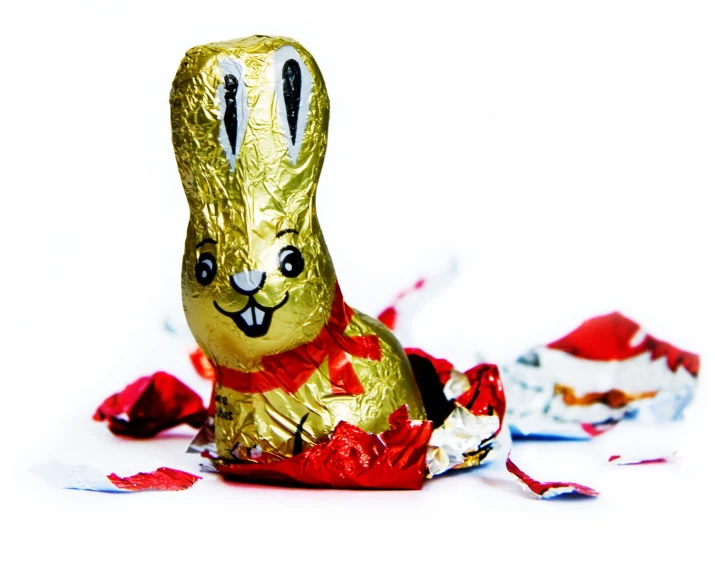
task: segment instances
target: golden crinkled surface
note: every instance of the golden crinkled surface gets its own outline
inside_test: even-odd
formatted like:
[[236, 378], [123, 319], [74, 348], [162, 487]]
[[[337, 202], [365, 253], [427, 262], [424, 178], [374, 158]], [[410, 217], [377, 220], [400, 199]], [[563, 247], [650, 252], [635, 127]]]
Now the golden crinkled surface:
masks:
[[182, 276], [183, 300], [187, 321], [202, 351], [217, 368], [216, 407], [216, 436], [219, 453], [224, 458], [266, 462], [286, 458], [327, 438], [341, 419], [375, 434], [389, 429], [388, 416], [406, 403], [413, 419], [425, 419], [424, 407], [403, 349], [383, 324], [353, 311], [342, 302], [335, 271], [317, 219], [315, 195], [327, 144], [329, 100], [320, 70], [310, 54], [298, 43], [287, 38], [255, 37], [191, 48], [178, 68], [171, 92], [171, 124], [178, 168], [190, 208]]

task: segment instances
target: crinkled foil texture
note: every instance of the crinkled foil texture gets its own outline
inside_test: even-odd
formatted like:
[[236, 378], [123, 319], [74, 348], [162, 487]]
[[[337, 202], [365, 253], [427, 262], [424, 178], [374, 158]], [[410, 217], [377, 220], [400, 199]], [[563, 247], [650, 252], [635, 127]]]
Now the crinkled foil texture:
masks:
[[[335, 302], [339, 293], [336, 275], [316, 215], [315, 194], [327, 144], [329, 101], [322, 75], [311, 55], [300, 44], [285, 38], [255, 37], [197, 47], [188, 51], [177, 72], [171, 95], [171, 121], [177, 164], [190, 208], [182, 276], [183, 300], [187, 321], [202, 351], [216, 368], [215, 421], [217, 452], [226, 461], [266, 463], [288, 458], [325, 441], [342, 421], [374, 435], [390, 430], [390, 416], [406, 404], [412, 419], [425, 420], [421, 398], [403, 349], [383, 324]], [[293, 260], [286, 270], [281, 257], [290, 248], [300, 252], [300, 272]], [[240, 283], [261, 287], [249, 293]]]
[[408, 349], [407, 353], [421, 389], [428, 414], [434, 425], [426, 455], [426, 477], [430, 478], [452, 469], [469, 468], [481, 464], [499, 444], [498, 439], [502, 429], [506, 408], [505, 396], [498, 367], [491, 364], [480, 364], [463, 373], [455, 369], [449, 361], [436, 358], [418, 349]]
[[409, 349], [408, 354], [424, 399], [431, 421], [410, 421], [407, 408], [403, 405], [390, 416], [390, 429], [374, 435], [341, 421], [327, 439], [290, 458], [268, 463], [237, 462], [216, 456], [211, 422], [199, 433], [188, 450], [194, 452], [203, 451], [206, 456], [212, 459], [217, 470], [226, 478], [296, 485], [349, 488], [419, 489], [424, 478], [431, 478], [450, 470], [478, 466], [503, 444], [503, 435], [508, 442], [508, 432], [502, 431], [506, 404], [497, 366], [486, 364], [479, 365], [464, 373], [457, 371], [448, 360], [434, 358], [421, 350]]

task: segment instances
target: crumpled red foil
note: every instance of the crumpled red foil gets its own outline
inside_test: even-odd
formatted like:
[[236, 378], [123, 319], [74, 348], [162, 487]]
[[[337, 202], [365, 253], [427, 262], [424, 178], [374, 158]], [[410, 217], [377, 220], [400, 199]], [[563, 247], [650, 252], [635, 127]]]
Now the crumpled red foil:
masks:
[[[459, 375], [463, 375], [468, 383], [469, 388], [453, 399], [453, 402], [467, 409], [476, 416], [483, 416], [495, 414], [499, 417], [500, 426], [503, 422], [506, 410], [506, 398], [498, 367], [493, 364], [483, 363], [475, 366], [463, 373], [459, 373], [451, 362], [445, 359], [436, 358], [420, 349], [416, 348], [407, 348], [406, 351], [421, 390], [426, 406], [429, 410], [429, 400], [437, 400], [437, 395], [431, 396], [421, 380], [415, 357], [426, 359], [430, 362], [442, 386], [440, 393], [444, 394], [444, 388]], [[437, 422], [435, 427], [439, 427]]]
[[403, 406], [390, 415], [390, 429], [378, 435], [368, 433], [346, 422], [340, 422], [328, 441], [316, 445], [302, 453], [281, 461], [262, 464], [245, 462], [239, 463], [227, 463], [214, 458], [215, 467], [227, 479], [320, 487], [341, 488], [404, 489], [417, 490], [421, 488], [425, 477], [425, 461], [427, 445], [432, 431], [432, 422], [410, 420], [407, 407]]
[[93, 419], [97, 421], [107, 420], [111, 432], [118, 435], [136, 438], [149, 438], [164, 430], [186, 423], [195, 428], [200, 428], [208, 415], [200, 396], [175, 377], [165, 372], [159, 371], [150, 376], [141, 378], [127, 386], [124, 390], [109, 397], [99, 406], [94, 414]]
[[154, 471], [146, 473], [142, 472], [126, 477], [120, 477], [113, 473], [106, 477], [120, 490], [136, 492], [141, 491], [178, 491], [185, 490], [193, 486], [201, 477], [189, 473], [174, 469], [165, 467], [161, 467]]
[[525, 491], [539, 499], [549, 499], [566, 494], [573, 494], [591, 497], [596, 497], [600, 495], [599, 492], [587, 486], [571, 482], [541, 482], [532, 478], [516, 466], [509, 456], [507, 457], [506, 464], [507, 469], [517, 480]]
[[471, 388], [459, 397], [455, 401], [477, 416], [491, 415], [496, 413], [502, 423], [506, 409], [506, 401], [498, 367], [492, 364], [480, 364], [470, 369], [464, 373], [469, 380]]

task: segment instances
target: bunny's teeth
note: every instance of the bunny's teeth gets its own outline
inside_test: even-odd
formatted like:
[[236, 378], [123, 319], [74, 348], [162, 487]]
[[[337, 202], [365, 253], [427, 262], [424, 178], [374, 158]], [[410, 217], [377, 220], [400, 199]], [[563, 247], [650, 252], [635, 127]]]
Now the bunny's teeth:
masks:
[[257, 307], [247, 307], [240, 315], [240, 316], [248, 326], [261, 326], [263, 323], [265, 312]]
[[254, 324], [254, 320], [252, 314], [251, 308], [250, 307], [243, 311], [240, 315], [249, 326], [251, 326]]

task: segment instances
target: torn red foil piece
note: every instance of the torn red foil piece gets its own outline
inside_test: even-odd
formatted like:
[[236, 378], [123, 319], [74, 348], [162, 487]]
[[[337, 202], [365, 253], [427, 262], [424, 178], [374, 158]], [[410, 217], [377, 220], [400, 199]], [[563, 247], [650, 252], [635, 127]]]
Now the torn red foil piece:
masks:
[[589, 487], [577, 483], [569, 482], [541, 482], [532, 478], [516, 466], [516, 464], [507, 456], [506, 467], [508, 472], [512, 474], [527, 492], [539, 499], [551, 499], [566, 494], [574, 494], [591, 497], [599, 496], [599, 492]]
[[386, 327], [392, 331], [394, 331], [396, 325], [398, 314], [396, 307], [392, 306], [387, 306], [376, 318], [383, 323]]
[[209, 381], [214, 382], [216, 378], [216, 372], [214, 367], [210, 360], [206, 356], [198, 346], [196, 349], [189, 354], [190, 361], [198, 375], [202, 378]]
[[94, 420], [101, 421], [107, 420], [111, 432], [118, 435], [136, 438], [149, 438], [164, 430], [186, 423], [195, 428], [200, 428], [206, 419], [208, 414], [200, 396], [175, 377], [165, 372], [157, 372], [150, 376], [141, 378], [127, 386], [124, 390], [109, 397], [100, 405], [93, 416]]
[[667, 454], [659, 455], [637, 455], [631, 454], [625, 455], [618, 454], [610, 456], [608, 462], [615, 465], [628, 465], [651, 464], [665, 463], [671, 461], [677, 453], [674, 451]]
[[32, 467], [31, 471], [51, 485], [58, 488], [110, 493], [123, 493], [143, 491], [176, 491], [188, 489], [201, 478], [179, 470], [163, 467], [148, 473], [140, 473], [126, 477], [120, 477], [113, 473], [106, 477], [103, 472], [92, 466], [86, 465], [72, 465], [53, 462]]
[[213, 458], [217, 470], [226, 478], [249, 481], [336, 488], [408, 489], [417, 490], [421, 488], [425, 475], [425, 461], [427, 445], [432, 431], [432, 422], [409, 420], [407, 406], [402, 406], [390, 416], [390, 429], [378, 435], [368, 433], [346, 422], [340, 422], [328, 441], [314, 446], [306, 451], [287, 459], [263, 464], [257, 463], [228, 463]]
[[106, 477], [119, 489], [133, 492], [142, 491], [179, 491], [187, 489], [193, 486], [201, 477], [175, 469], [165, 467], [161, 467], [154, 471], [146, 473], [142, 472], [126, 477], [120, 477], [113, 473]]

